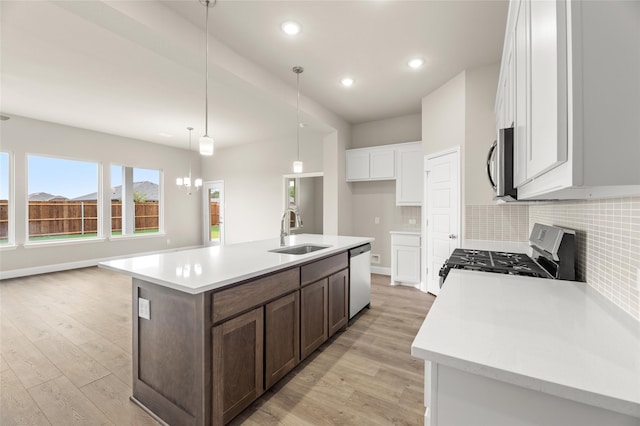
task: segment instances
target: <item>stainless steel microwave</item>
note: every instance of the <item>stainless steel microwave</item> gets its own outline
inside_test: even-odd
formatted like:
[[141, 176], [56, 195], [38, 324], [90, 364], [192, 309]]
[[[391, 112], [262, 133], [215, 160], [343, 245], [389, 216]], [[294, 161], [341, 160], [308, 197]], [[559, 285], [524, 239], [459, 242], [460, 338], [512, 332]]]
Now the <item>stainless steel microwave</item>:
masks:
[[489, 151], [487, 159], [487, 173], [489, 181], [494, 191], [495, 197], [507, 201], [513, 201], [517, 200], [517, 190], [514, 186], [514, 128], [499, 129], [498, 139], [492, 145]]

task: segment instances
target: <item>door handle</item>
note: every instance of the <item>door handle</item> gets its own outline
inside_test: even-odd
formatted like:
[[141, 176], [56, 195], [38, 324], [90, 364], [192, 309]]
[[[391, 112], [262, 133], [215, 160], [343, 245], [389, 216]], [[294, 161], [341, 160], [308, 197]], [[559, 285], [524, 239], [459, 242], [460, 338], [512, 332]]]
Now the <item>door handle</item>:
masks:
[[447, 237], [450, 239], [455, 239], [458, 237], [454, 234], [451, 234]]

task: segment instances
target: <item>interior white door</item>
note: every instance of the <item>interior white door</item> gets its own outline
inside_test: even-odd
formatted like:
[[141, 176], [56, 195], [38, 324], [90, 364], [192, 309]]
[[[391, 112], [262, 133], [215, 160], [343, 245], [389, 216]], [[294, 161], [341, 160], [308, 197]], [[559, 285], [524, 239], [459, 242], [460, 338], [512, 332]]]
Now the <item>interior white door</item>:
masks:
[[211, 246], [224, 245], [224, 181], [212, 181], [210, 182], [205, 182], [203, 186], [204, 200], [203, 204], [204, 208], [203, 216], [204, 218], [204, 238], [205, 246]]
[[453, 250], [460, 245], [460, 188], [459, 165], [459, 149], [426, 157], [425, 171], [426, 239], [426, 261], [427, 269], [426, 280], [428, 292], [437, 295], [440, 289], [438, 272]]

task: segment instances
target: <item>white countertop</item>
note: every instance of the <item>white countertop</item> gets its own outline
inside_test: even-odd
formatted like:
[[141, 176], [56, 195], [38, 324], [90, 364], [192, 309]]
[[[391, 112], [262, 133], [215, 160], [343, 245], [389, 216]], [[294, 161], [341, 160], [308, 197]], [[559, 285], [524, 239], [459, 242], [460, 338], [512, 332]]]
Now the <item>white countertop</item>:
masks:
[[374, 238], [305, 234], [286, 236], [286, 245], [291, 246], [306, 243], [331, 246], [328, 248], [301, 255], [294, 255], [274, 253], [268, 251], [280, 248], [279, 238], [236, 244], [193, 249], [118, 259], [99, 263], [100, 267], [124, 273], [146, 281], [188, 293], [195, 294], [219, 288], [240, 281], [303, 263], [368, 243]]
[[411, 352], [413, 356], [512, 384], [640, 418], [640, 324], [584, 283], [525, 277], [453, 269], [449, 274], [443, 287], [412, 344]]

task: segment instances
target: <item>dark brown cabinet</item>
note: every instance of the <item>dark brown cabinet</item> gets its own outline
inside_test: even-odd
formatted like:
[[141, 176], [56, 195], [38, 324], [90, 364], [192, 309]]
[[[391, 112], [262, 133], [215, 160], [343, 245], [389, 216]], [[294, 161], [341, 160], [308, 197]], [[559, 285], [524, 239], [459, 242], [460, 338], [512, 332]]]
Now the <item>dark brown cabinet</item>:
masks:
[[304, 359], [328, 339], [328, 279], [325, 278], [301, 289], [301, 358]]
[[300, 292], [295, 292], [269, 303], [265, 307], [265, 389], [269, 388], [295, 367], [300, 362], [300, 329], [299, 325], [300, 305]]
[[238, 414], [259, 396], [263, 393], [263, 342], [264, 308], [260, 307], [213, 327], [212, 347], [213, 395], [212, 425], [221, 425], [227, 422]]
[[[157, 415], [168, 424], [176, 425], [219, 426], [229, 422], [346, 324], [348, 320], [348, 255], [347, 251], [221, 287], [204, 293], [190, 294], [133, 278], [133, 400]], [[152, 307], [152, 320], [140, 319], [137, 312], [138, 298], [148, 299]]]
[[329, 277], [328, 282], [328, 300], [329, 304], [328, 315], [328, 326], [329, 338], [342, 328], [347, 325], [348, 319], [348, 308], [349, 280], [348, 270], [343, 270]]

